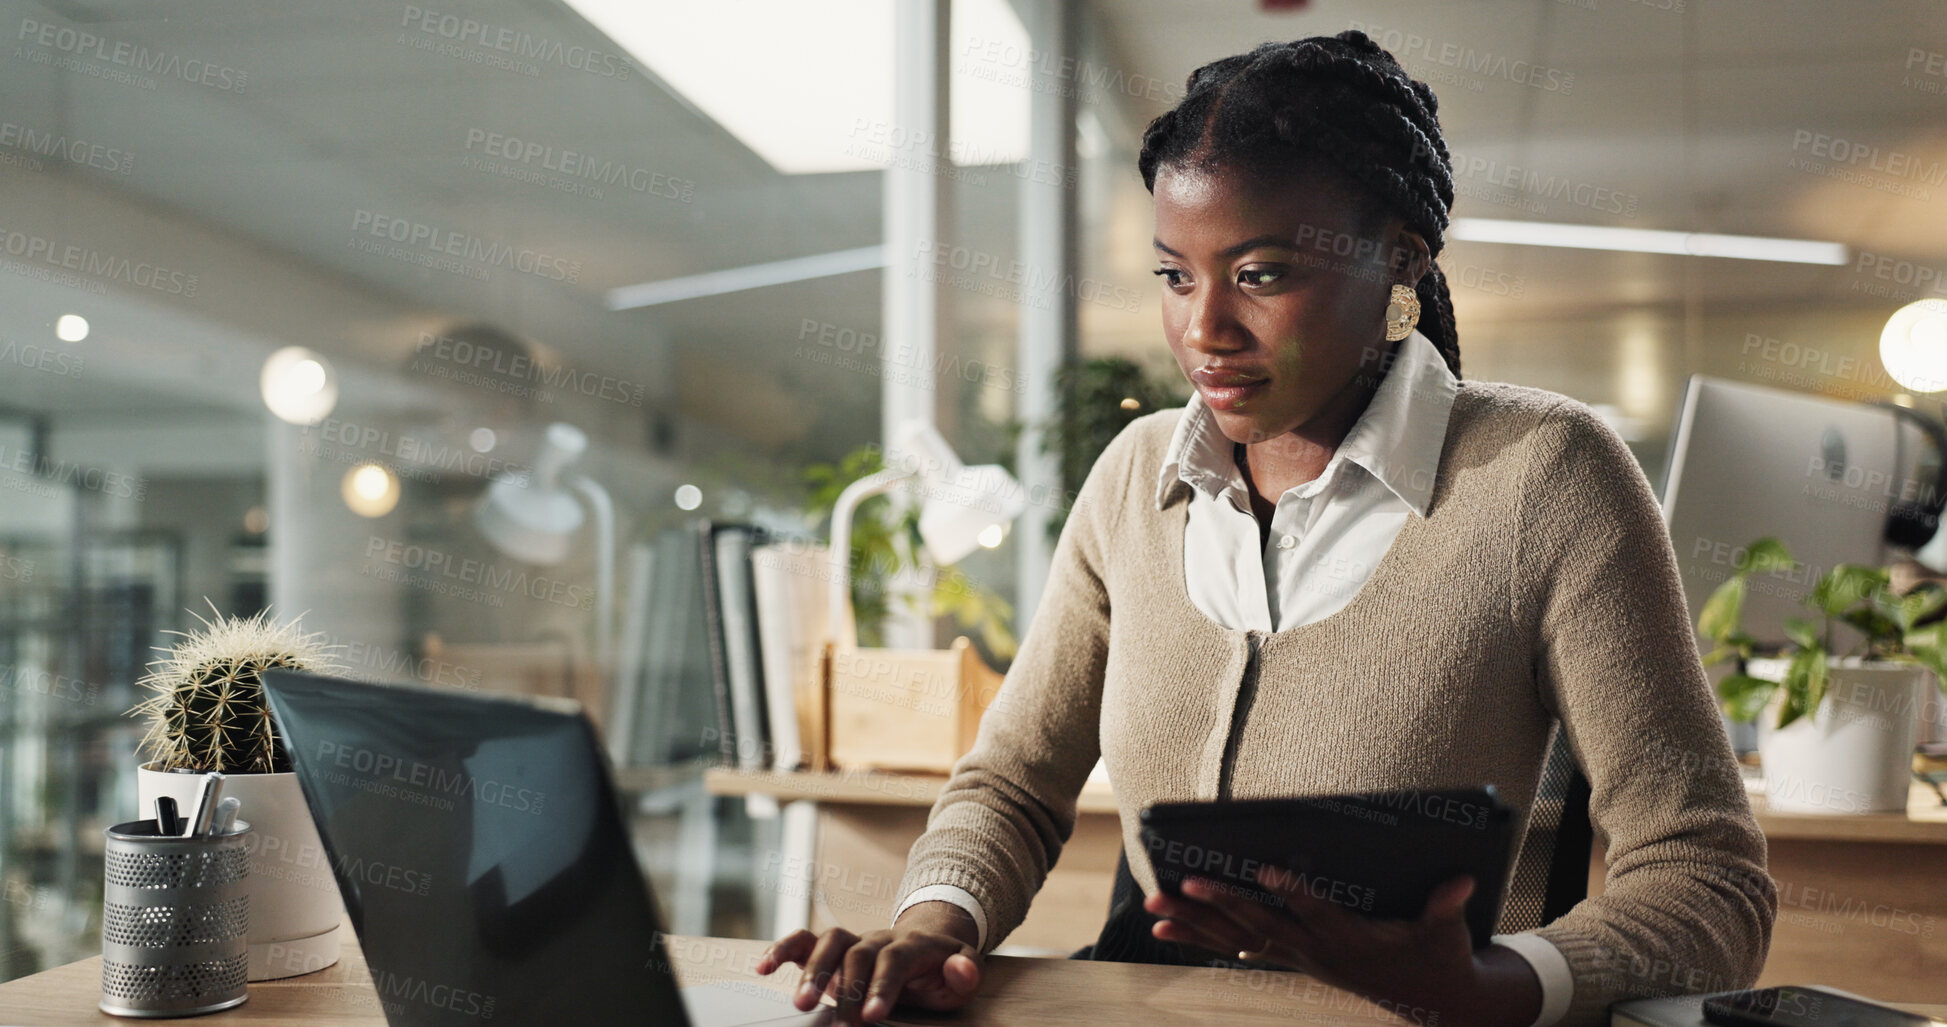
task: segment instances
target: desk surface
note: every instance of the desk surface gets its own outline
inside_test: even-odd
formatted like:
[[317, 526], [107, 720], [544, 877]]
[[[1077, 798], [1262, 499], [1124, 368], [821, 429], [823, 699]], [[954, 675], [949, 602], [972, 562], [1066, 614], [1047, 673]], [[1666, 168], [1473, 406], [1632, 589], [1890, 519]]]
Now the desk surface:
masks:
[[[981, 995], [975, 1006], [951, 1015], [901, 1011], [894, 1019], [903, 1024], [967, 1027], [1045, 1022], [1084, 1027], [1125, 1027], [1132, 1023], [1219, 1023], [1241, 1027], [1319, 1023], [1399, 1024], [1400, 1020], [1361, 999], [1298, 974], [989, 956]], [[198, 1023], [292, 1027], [384, 1027], [384, 1020], [360, 950], [349, 928], [344, 928], [343, 959], [334, 966], [309, 975], [251, 985], [249, 1002], [233, 1010], [196, 1019]], [[0, 985], [0, 1023], [53, 1027], [130, 1022], [98, 1012], [100, 959], [92, 958]], [[672, 936], [668, 944], [679, 979], [686, 985], [736, 979], [782, 993], [796, 980], [792, 971], [761, 978], [750, 972], [765, 942]], [[1947, 1005], [1903, 1005], [1907, 1009], [1933, 1016], [1947, 1015]]]
[[[902, 1011], [894, 1019], [904, 1024], [954, 1024], [960, 1027], [1041, 1022], [1124, 1027], [1133, 1022], [1218, 1022], [1243, 1026], [1321, 1022], [1393, 1024], [1396, 1020], [1363, 1000], [1296, 974], [1160, 967], [990, 956], [979, 1006], [950, 1016]], [[383, 1027], [385, 1021], [360, 950], [350, 929], [344, 928], [343, 958], [338, 964], [309, 975], [251, 985], [249, 1001], [234, 1010], [195, 1019], [198, 1023], [292, 1027]], [[51, 1027], [129, 1023], [98, 1011], [100, 964], [98, 956], [0, 985], [0, 1023]], [[678, 976], [684, 985], [736, 979], [783, 994], [797, 979], [792, 970], [761, 978], [750, 971], [765, 942], [673, 936], [668, 944]]]
[[[745, 771], [714, 767], [705, 773], [705, 788], [718, 795], [768, 794], [782, 800], [810, 799], [823, 802], [864, 805], [929, 806], [936, 800], [946, 778], [938, 775], [891, 773], [870, 771], [804, 772]], [[1767, 809], [1762, 795], [1750, 796], [1754, 812], [1767, 838], [1832, 841], [1927, 843], [1947, 845], [1947, 809], [1929, 787], [1915, 781], [1906, 813], [1834, 815], [1775, 813]], [[1114, 792], [1105, 784], [1089, 781], [1077, 801], [1081, 813], [1117, 813]]]

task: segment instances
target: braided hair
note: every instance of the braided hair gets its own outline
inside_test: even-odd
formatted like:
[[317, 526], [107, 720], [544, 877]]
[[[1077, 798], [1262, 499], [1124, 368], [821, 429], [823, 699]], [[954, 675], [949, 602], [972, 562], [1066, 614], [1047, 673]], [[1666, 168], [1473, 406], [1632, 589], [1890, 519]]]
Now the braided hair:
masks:
[[[1252, 51], [1206, 64], [1190, 73], [1182, 102], [1150, 123], [1145, 132], [1138, 164], [1146, 187], [1152, 191], [1159, 168], [1230, 168], [1272, 177], [1317, 160], [1341, 172], [1374, 201], [1373, 215], [1396, 214], [1425, 240], [1432, 255], [1439, 255], [1455, 194], [1451, 160], [1437, 121], [1437, 100], [1428, 86], [1409, 77], [1394, 58], [1361, 31], [1349, 30], [1334, 36], [1260, 45]], [[1450, 294], [1436, 262], [1415, 285], [1423, 310], [1419, 326], [1458, 377], [1460, 360]]]

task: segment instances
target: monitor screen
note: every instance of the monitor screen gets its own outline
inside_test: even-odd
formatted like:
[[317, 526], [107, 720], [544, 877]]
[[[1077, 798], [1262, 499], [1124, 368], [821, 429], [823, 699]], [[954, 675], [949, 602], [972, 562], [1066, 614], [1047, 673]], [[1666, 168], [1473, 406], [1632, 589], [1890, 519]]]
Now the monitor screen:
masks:
[[269, 672], [266, 688], [390, 1024], [684, 1022], [646, 882], [639, 873], [592, 730], [582, 715], [522, 701]]
[[1802, 601], [1819, 577], [1838, 563], [1883, 565], [1892, 555], [1883, 539], [1889, 506], [1903, 500], [1914, 501], [1933, 488], [1933, 476], [1916, 473], [1917, 462], [1929, 451], [1926, 439], [1881, 407], [1693, 375], [1679, 416], [1662, 504], [1693, 621], [1710, 593], [1732, 574], [1748, 543], [1769, 535], [1783, 542], [1800, 566], [1751, 578], [1744, 613], [1744, 628], [1763, 644], [1783, 644], [1785, 619], [1815, 616]]

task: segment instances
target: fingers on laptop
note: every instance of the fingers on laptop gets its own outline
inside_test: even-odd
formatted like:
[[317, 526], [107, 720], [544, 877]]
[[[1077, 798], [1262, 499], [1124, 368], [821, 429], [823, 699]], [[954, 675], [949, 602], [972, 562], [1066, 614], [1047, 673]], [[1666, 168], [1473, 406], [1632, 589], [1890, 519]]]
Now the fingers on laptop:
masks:
[[848, 952], [860, 941], [860, 937], [840, 928], [833, 928], [817, 939], [808, 959], [804, 964], [805, 969], [801, 983], [794, 996], [794, 1003], [801, 1011], [808, 1011], [816, 1005], [820, 996], [827, 991]]
[[755, 970], [766, 975], [788, 964], [801, 964], [805, 969], [792, 1001], [799, 1010], [809, 1011], [827, 994], [836, 1005], [837, 1022], [844, 1024], [874, 1023], [889, 1015], [902, 996], [928, 1008], [951, 1009], [965, 1005], [978, 987], [979, 966], [963, 944], [945, 935], [920, 934], [900, 937], [891, 931], [876, 931], [860, 936], [836, 927], [819, 936], [800, 929], [775, 943], [760, 956]]
[[[862, 1022], [862, 1010], [885, 942], [878, 936], [884, 933], [889, 940], [891, 932], [874, 932], [859, 943], [854, 945], [844, 954], [841, 977], [834, 983], [833, 994], [836, 1004], [837, 1021], [841, 1024], [858, 1024]], [[904, 981], [893, 982], [892, 993], [896, 997]], [[885, 1012], [890, 1011], [889, 1003]]]
[[923, 1007], [941, 1010], [959, 1008], [969, 1001], [978, 987], [979, 971], [976, 962], [950, 937], [930, 936], [910, 936], [894, 941], [881, 949], [873, 967], [873, 977], [861, 1010], [866, 1023], [875, 1022], [890, 1014], [902, 995]]
[[800, 929], [777, 941], [762, 953], [755, 968], [757, 973], [767, 975], [788, 964], [802, 964], [809, 956], [818, 936], [808, 930]]

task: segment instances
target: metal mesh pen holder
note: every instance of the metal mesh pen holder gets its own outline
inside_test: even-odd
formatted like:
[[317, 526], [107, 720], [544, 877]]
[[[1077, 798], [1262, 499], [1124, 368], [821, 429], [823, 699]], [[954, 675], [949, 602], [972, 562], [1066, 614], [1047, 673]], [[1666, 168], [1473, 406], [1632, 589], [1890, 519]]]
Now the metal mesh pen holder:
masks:
[[244, 840], [251, 827], [240, 820], [223, 836], [185, 837], [160, 835], [154, 819], [117, 824], [106, 831], [102, 934], [103, 962], [100, 1009], [114, 1015], [148, 1018], [191, 1016], [231, 1008], [247, 1000], [248, 946], [248, 898], [245, 888], [250, 863]]

